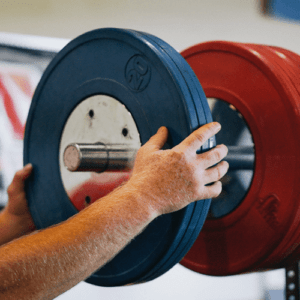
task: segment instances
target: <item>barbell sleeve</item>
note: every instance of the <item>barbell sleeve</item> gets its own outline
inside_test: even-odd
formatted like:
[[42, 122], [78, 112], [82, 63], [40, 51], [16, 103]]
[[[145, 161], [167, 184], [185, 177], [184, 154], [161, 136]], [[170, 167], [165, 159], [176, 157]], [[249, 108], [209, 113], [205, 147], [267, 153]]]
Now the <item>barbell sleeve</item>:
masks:
[[122, 170], [127, 169], [132, 167], [136, 156], [137, 149], [132, 149], [127, 146], [129, 145], [115, 144], [110, 144], [106, 145], [101, 143], [93, 144], [87, 144], [73, 143], [68, 145], [65, 149], [63, 157], [64, 163], [67, 169], [72, 172], [79, 171], [91, 171], [98, 172], [111, 171]]

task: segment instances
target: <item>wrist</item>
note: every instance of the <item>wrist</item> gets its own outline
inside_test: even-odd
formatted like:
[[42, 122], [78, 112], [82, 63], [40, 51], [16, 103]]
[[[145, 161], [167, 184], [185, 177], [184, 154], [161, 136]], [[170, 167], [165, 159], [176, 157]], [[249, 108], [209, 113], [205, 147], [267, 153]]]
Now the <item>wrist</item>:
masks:
[[[129, 198], [131, 197], [136, 203], [137, 207], [139, 207], [139, 209], [144, 211], [151, 221], [150, 222], [160, 215], [162, 214], [161, 211], [159, 204], [156, 200], [152, 192], [148, 189], [148, 185], [136, 178], [131, 178], [124, 186], [125, 190], [123, 190], [129, 194]], [[152, 189], [154, 188], [156, 187], [152, 187]]]

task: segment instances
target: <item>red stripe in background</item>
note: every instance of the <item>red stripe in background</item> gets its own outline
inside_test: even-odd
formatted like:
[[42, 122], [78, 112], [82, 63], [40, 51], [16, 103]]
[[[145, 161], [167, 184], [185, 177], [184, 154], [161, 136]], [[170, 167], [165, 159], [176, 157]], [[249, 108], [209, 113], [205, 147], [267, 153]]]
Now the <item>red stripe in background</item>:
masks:
[[13, 100], [9, 94], [2, 80], [1, 75], [0, 78], [0, 93], [1, 93], [3, 97], [4, 105], [7, 115], [8, 116], [13, 127], [15, 138], [19, 139], [23, 139], [24, 133], [25, 125], [22, 124], [17, 114]]
[[31, 98], [33, 94], [33, 91], [31, 85], [30, 85], [27, 77], [23, 76], [16, 75], [12, 74], [10, 74], [10, 76], [26, 95]]

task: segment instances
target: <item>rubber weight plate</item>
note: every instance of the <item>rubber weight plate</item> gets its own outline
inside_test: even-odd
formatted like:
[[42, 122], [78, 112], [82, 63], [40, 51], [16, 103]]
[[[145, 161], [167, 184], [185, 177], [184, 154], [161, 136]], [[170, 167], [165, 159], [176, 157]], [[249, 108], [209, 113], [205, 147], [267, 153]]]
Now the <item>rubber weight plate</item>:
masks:
[[[276, 267], [285, 267], [298, 261], [300, 257], [299, 245], [300, 237], [298, 229], [299, 227], [299, 222], [300, 212], [298, 208], [296, 217], [293, 221], [293, 223], [289, 230], [289, 231], [284, 240], [285, 243], [282, 242], [280, 246], [274, 252], [272, 256], [267, 262], [269, 265], [269, 260], [275, 257], [274, 263]], [[295, 93], [298, 95], [294, 98], [298, 100], [298, 104], [299, 106], [300, 94], [300, 83], [299, 79], [300, 63], [300, 56], [294, 53], [284, 49], [276, 47], [272, 47], [268, 46], [266, 51], [272, 51], [272, 56], [269, 53], [270, 59], [274, 60], [281, 69], [281, 70], [287, 74], [292, 84], [292, 86], [296, 89]], [[275, 259], [279, 256], [282, 259]]]
[[[201, 115], [206, 117], [199, 120], [199, 108], [195, 108], [196, 101], [205, 103], [206, 99], [199, 82], [195, 88], [198, 92], [191, 93], [188, 81], [175, 64], [160, 55], [157, 44], [146, 41], [137, 32], [118, 29], [100, 29], [85, 34], [72, 41], [56, 56], [45, 72], [35, 92], [27, 121], [24, 144], [24, 163], [32, 162], [35, 172], [26, 186], [30, 210], [38, 229], [62, 222], [77, 213], [76, 204], [72, 203], [64, 187], [60, 165], [61, 150], [60, 146], [66, 123], [80, 106], [87, 104], [92, 105], [102, 97], [108, 97], [123, 105], [130, 114], [137, 129], [141, 146], [163, 125], [169, 128], [169, 137], [166, 148], [170, 148], [179, 143], [194, 130], [211, 118], [207, 110]], [[169, 262], [161, 268], [159, 272], [165, 272], [180, 260], [174, 260], [174, 255], [178, 257], [177, 249], [181, 243], [191, 244], [192, 233], [203, 225], [210, 200], [191, 204], [183, 210], [157, 218], [133, 241], [109, 263], [88, 278], [87, 282], [103, 286], [117, 286], [136, 283], [156, 278], [160, 273], [152, 271], [160, 262]], [[90, 109], [86, 113], [87, 120], [94, 122]], [[172, 56], [184, 60], [173, 48]], [[200, 218], [194, 212], [203, 211]], [[117, 184], [113, 181], [108, 190], [113, 189], [113, 185]], [[98, 131], [109, 130], [105, 127]]]
[[[286, 89], [293, 95], [292, 99], [295, 99], [299, 104], [300, 95], [297, 86], [299, 86], [298, 82], [298, 76], [295, 75], [294, 65], [288, 58], [277, 51], [274, 51], [271, 47], [260, 45], [251, 45], [250, 48], [255, 51], [259, 52], [261, 56], [263, 56], [265, 61], [281, 76], [281, 81], [282, 85], [285, 85]], [[300, 211], [298, 210], [296, 215], [289, 227], [284, 237], [278, 245], [270, 255], [263, 262], [260, 267], [268, 268], [276, 266], [280, 262], [284, 260], [294, 249], [296, 244], [298, 245], [299, 238], [298, 234]]]
[[[145, 39], [145, 41], [156, 44], [158, 52], [171, 67], [174, 63], [177, 67], [176, 75], [179, 80], [184, 80], [186, 83], [192, 96], [192, 99], [195, 105], [198, 119], [201, 126], [203, 121], [211, 123], [212, 119], [209, 107], [202, 89], [197, 89], [199, 82], [191, 68], [183, 58], [166, 43], [157, 37], [144, 33], [140, 33], [141, 38]], [[169, 252], [173, 254], [167, 259], [161, 260], [151, 272], [141, 280], [150, 280], [163, 274], [175, 264], [181, 260], [193, 244], [197, 237], [203, 225], [203, 219], [207, 214], [210, 205], [210, 201], [206, 201], [206, 206], [202, 206], [196, 205], [188, 229], [176, 247], [170, 247]], [[211, 138], [202, 148], [204, 150], [215, 145], [215, 138]]]
[[281, 244], [297, 219], [299, 207], [297, 203], [299, 192], [299, 157], [296, 152], [299, 146], [298, 132], [300, 128], [298, 112], [299, 99], [287, 76], [279, 67], [272, 65], [270, 61], [266, 55], [248, 45], [226, 42], [211, 42], [197, 45], [188, 49], [182, 53], [196, 74], [203, 87], [205, 93], [208, 98], [220, 99], [235, 107], [241, 114], [251, 133], [255, 150], [255, 164], [253, 177], [250, 187], [242, 201], [231, 212], [219, 217], [213, 217], [207, 220], [198, 238], [191, 249], [181, 262], [185, 266], [199, 273], [215, 275], [228, 275], [274, 267], [276, 260], [281, 259], [287, 252], [279, 256], [274, 252]]

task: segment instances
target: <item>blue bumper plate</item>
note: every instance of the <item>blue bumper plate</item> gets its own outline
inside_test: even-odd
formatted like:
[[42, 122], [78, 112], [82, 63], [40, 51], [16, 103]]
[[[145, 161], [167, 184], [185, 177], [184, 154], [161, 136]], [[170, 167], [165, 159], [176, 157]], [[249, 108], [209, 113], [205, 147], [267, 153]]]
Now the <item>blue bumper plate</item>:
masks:
[[[108, 95], [118, 100], [129, 110], [137, 126], [142, 144], [146, 143], [161, 125], [169, 129], [169, 137], [166, 147], [171, 148], [179, 143], [198, 127], [212, 120], [205, 96], [201, 87], [193, 72], [178, 52], [162, 41], [152, 36], [135, 31], [118, 29], [99, 29], [82, 35], [72, 41], [55, 57], [46, 70], [35, 92], [26, 125], [24, 145], [24, 164], [33, 163], [34, 173], [26, 185], [29, 206], [37, 228], [45, 228], [63, 221], [77, 213], [64, 188], [61, 178], [59, 163], [59, 146], [63, 130], [68, 118], [76, 106], [84, 100], [94, 95]], [[195, 202], [177, 212], [161, 216], [154, 221], [110, 262], [90, 276], [86, 281], [99, 286], [119, 286], [152, 280], [163, 274], [179, 262], [195, 241], [206, 218], [211, 200]], [[214, 144], [214, 140], [203, 147], [204, 150]], [[142, 70], [136, 66], [138, 61], [142, 62]]]

